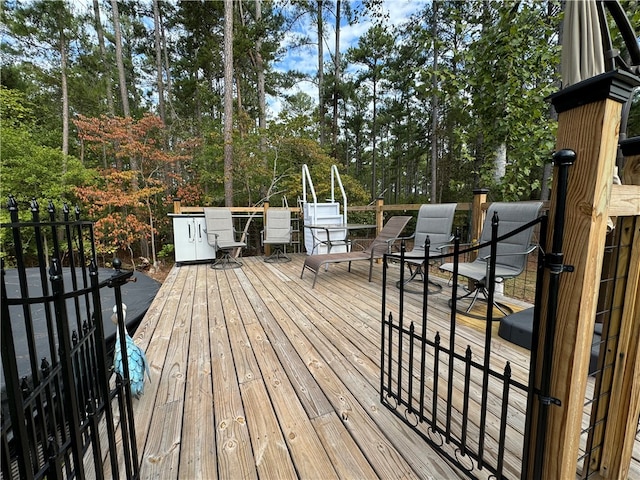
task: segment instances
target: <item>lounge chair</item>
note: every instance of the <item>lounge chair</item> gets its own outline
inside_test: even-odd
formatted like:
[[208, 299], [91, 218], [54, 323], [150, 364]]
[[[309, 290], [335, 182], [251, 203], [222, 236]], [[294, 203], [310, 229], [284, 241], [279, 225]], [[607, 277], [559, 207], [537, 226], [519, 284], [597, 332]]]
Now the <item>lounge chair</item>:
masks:
[[[491, 249], [489, 244], [492, 234], [492, 223], [495, 214], [498, 221], [498, 237], [501, 237], [535, 220], [538, 216], [542, 206], [542, 202], [521, 202], [503, 203], [497, 202], [490, 205], [484, 222], [479, 244], [487, 244], [478, 250], [476, 259], [471, 262], [459, 262], [458, 267], [458, 275], [472, 279], [476, 288], [457, 298], [458, 301], [471, 296], [471, 301], [468, 308], [459, 310], [468, 314], [475, 304], [481, 294], [488, 300], [487, 280]], [[495, 277], [498, 282], [519, 276], [525, 269], [528, 254], [535, 250], [535, 245], [531, 245], [533, 226], [498, 243], [495, 270]], [[505, 315], [513, 312], [509, 307], [494, 300], [494, 306]], [[454, 273], [454, 263], [446, 263], [438, 267], [443, 271]]]
[[322, 266], [332, 263], [350, 262], [348, 269], [350, 272], [351, 262], [363, 260], [369, 261], [369, 281], [371, 281], [374, 260], [383, 257], [385, 253], [389, 253], [392, 245], [396, 241], [400, 234], [412, 217], [410, 216], [395, 216], [390, 218], [380, 232], [372, 242], [369, 247], [361, 251], [355, 251], [335, 253], [310, 255], [306, 257], [301, 274], [302, 279], [306, 268], [313, 271], [315, 275], [312, 287], [314, 287], [317, 279], [318, 273]]
[[[405, 252], [404, 259], [409, 268], [410, 276], [404, 282], [403, 290], [412, 293], [422, 293], [424, 288], [411, 289], [409, 284], [417, 279], [422, 279], [424, 275], [426, 253], [425, 248], [427, 237], [429, 241], [429, 255], [434, 256], [442, 254], [442, 250], [452, 242], [452, 227], [457, 204], [452, 202], [446, 204], [425, 204], [421, 206], [418, 214], [415, 232], [413, 236], [414, 242], [412, 250]], [[428, 284], [434, 287], [427, 293], [438, 293], [443, 286], [429, 280]], [[396, 285], [400, 287], [400, 281]]]
[[264, 261], [269, 263], [282, 262], [287, 262], [292, 259], [286, 255], [286, 245], [290, 244], [292, 235], [291, 220], [291, 213], [289, 209], [274, 208], [270, 208], [266, 211], [265, 228], [261, 233], [263, 247], [269, 245], [273, 245], [273, 251], [270, 255], [265, 257]]
[[208, 243], [215, 248], [216, 254], [221, 251], [221, 257], [216, 259], [212, 264], [212, 268], [216, 269], [237, 268], [243, 266], [241, 262], [231, 255], [232, 251], [236, 249], [241, 249], [246, 247], [246, 243], [242, 242], [236, 240], [236, 232], [233, 225], [232, 215], [230, 209], [219, 207], [204, 207], [206, 232]]

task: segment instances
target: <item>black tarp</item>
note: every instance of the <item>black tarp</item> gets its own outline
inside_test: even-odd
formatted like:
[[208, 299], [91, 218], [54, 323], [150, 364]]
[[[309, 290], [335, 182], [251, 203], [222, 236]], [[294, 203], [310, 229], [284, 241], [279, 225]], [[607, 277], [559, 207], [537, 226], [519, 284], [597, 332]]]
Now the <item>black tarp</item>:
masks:
[[[123, 303], [127, 305], [126, 324], [131, 335], [144, 316], [159, 289], [161, 284], [142, 273], [134, 272], [135, 282], [128, 282], [121, 287]], [[10, 306], [10, 316], [16, 352], [19, 377], [31, 376], [26, 330], [23, 310], [22, 306]], [[38, 366], [44, 356], [51, 363], [51, 359], [44, 304], [31, 304], [30, 309], [36, 342]], [[112, 348], [115, 338], [116, 325], [111, 321], [115, 299], [114, 288], [104, 287], [100, 289], [100, 295], [105, 337], [108, 348]], [[39, 268], [27, 268], [28, 298], [42, 297], [42, 286]], [[6, 269], [5, 280], [9, 299], [21, 297], [17, 269]], [[67, 310], [71, 332], [78, 328], [73, 299], [67, 299]], [[74, 291], [70, 268], [63, 268], [64, 292]], [[113, 269], [99, 268], [98, 273], [99, 282], [106, 280], [115, 273]], [[85, 320], [86, 312], [84, 297], [79, 298], [81, 315], [80, 324]], [[80, 270], [76, 268], [76, 277], [78, 289], [83, 288], [85, 284]], [[2, 370], [1, 387], [4, 395], [4, 374]], [[51, 295], [51, 285], [47, 284], [48, 294]], [[53, 305], [50, 310], [53, 316]], [[91, 280], [87, 279], [88, 286]]]

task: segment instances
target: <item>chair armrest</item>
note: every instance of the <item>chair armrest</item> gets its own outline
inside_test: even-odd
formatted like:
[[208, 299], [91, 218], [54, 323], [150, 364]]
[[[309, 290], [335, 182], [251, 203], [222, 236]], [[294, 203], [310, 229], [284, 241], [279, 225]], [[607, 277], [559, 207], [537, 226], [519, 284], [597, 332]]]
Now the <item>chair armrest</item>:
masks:
[[[479, 244], [479, 242], [475, 241], [477, 242], [460, 243], [459, 246], [460, 247], [471, 247]], [[455, 246], [455, 244], [453, 243], [447, 243], [449, 244], [445, 244], [438, 247], [436, 248], [442, 249], [446, 247], [447, 248], [451, 248]]]
[[397, 238], [393, 238], [386, 240], [385, 241], [387, 245], [386, 249], [386, 253], [391, 253], [393, 245], [394, 246], [400, 239], [401, 241], [400, 237], [395, 237]]
[[[350, 245], [350, 251], [357, 251], [363, 251], [366, 249], [358, 240], [358, 239], [353, 240], [349, 239], [348, 242], [349, 247]], [[354, 250], [354, 247], [358, 247], [356, 248], [358, 249]]]
[[405, 240], [409, 240], [415, 238], [416, 235], [415, 232], [414, 233], [408, 236], [402, 237], [397, 237], [396, 240], [401, 241]]
[[[536, 245], [531, 245], [527, 250], [520, 252], [515, 252], [499, 254], [496, 254], [496, 257], [508, 256], [519, 255], [527, 255], [531, 253], [535, 250], [536, 250], [538, 246]], [[481, 258], [486, 261], [490, 258], [490, 255], [486, 256]]]

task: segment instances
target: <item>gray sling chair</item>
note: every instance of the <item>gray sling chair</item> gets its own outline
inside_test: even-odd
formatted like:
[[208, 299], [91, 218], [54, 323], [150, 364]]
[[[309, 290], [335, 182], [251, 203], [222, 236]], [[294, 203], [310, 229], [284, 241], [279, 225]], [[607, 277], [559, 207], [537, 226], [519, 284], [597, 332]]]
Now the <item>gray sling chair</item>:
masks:
[[291, 216], [291, 211], [287, 208], [269, 208], [266, 212], [265, 227], [261, 234], [263, 248], [267, 245], [273, 245], [273, 251], [270, 255], [265, 257], [264, 261], [269, 263], [282, 262], [288, 262], [292, 259], [286, 255], [286, 245], [290, 244], [292, 239]]
[[213, 262], [212, 268], [218, 269], [237, 268], [243, 266], [241, 262], [231, 255], [232, 251], [236, 249], [241, 249], [246, 247], [246, 243], [242, 242], [236, 240], [236, 232], [233, 225], [232, 215], [230, 209], [221, 207], [204, 207], [205, 221], [205, 229], [207, 236], [208, 243], [215, 248], [216, 254], [221, 251], [221, 256]]
[[302, 279], [306, 268], [315, 273], [312, 288], [314, 288], [317, 279], [318, 273], [323, 265], [328, 266], [329, 263], [336, 263], [349, 262], [348, 270], [350, 271], [352, 261], [358, 261], [360, 260], [369, 262], [369, 283], [372, 279], [373, 263], [375, 259], [383, 258], [384, 254], [389, 253], [393, 244], [398, 238], [400, 234], [412, 217], [410, 216], [392, 216], [387, 222], [368, 248], [362, 251], [355, 251], [335, 253], [308, 255], [305, 260], [300, 278]]
[[[540, 213], [542, 202], [524, 202], [502, 203], [497, 202], [490, 205], [483, 226], [479, 244], [488, 244], [477, 250], [477, 258], [471, 262], [459, 262], [458, 267], [458, 275], [472, 279], [476, 288], [456, 299], [459, 301], [465, 298], [472, 297], [469, 306], [465, 309], [458, 307], [458, 311], [469, 314], [481, 293], [486, 301], [489, 296], [487, 286], [491, 248], [489, 244], [492, 234], [492, 220], [498, 220], [498, 237], [501, 237], [535, 220]], [[533, 252], [537, 246], [531, 244], [534, 227], [531, 227], [498, 243], [495, 270], [495, 280], [499, 283], [507, 279], [517, 277], [524, 271], [529, 253]], [[494, 300], [494, 305], [504, 316], [513, 312], [507, 305], [499, 303]], [[454, 273], [454, 263], [444, 263], [439, 268], [443, 271]]]
[[[412, 250], [405, 252], [404, 260], [409, 269], [410, 277], [404, 281], [403, 290], [410, 293], [422, 293], [424, 290], [422, 286], [418, 288], [411, 288], [411, 282], [424, 281], [424, 269], [429, 267], [425, 263], [426, 252], [425, 248], [427, 237], [429, 241], [429, 256], [436, 256], [442, 254], [444, 247], [448, 247], [453, 239], [452, 232], [452, 227], [457, 204], [452, 202], [446, 204], [425, 204], [420, 207], [418, 215], [414, 234], [409, 238], [414, 238], [414, 244]], [[430, 280], [427, 282], [432, 288], [426, 292], [430, 293], [438, 293], [443, 286]], [[399, 280], [396, 285], [400, 287]]]

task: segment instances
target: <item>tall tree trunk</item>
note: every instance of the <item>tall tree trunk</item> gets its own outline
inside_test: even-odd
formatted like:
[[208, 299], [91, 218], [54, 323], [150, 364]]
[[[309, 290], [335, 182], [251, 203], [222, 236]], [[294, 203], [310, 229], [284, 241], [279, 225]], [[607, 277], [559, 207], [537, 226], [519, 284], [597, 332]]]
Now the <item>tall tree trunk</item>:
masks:
[[121, 98], [123, 113], [123, 117], [131, 117], [128, 98], [128, 92], [125, 71], [123, 58], [122, 41], [120, 21], [117, 0], [111, 0], [115, 39], [116, 55], [116, 61], [118, 70], [120, 87]]
[[[262, 46], [262, 35], [259, 35], [255, 42], [256, 59], [257, 81], [259, 108], [259, 129], [262, 130], [266, 129], [266, 104], [265, 83], [264, 62], [261, 54]], [[256, 18], [256, 23], [259, 24], [262, 22], [261, 6], [262, 0], [255, 0]], [[261, 147], [264, 147], [263, 143], [261, 143]]]
[[[242, 81], [246, 78], [243, 74], [243, 68], [235, 68], [234, 64], [232, 70], [232, 76], [234, 71], [236, 72], [235, 85], [235, 91], [237, 107], [237, 112], [241, 115], [243, 111], [243, 98], [245, 82]], [[237, 5], [239, 12], [238, 17], [241, 24], [245, 26], [243, 6], [243, 2], [234, 2], [234, 5]], [[240, 138], [244, 138], [245, 130], [245, 121], [240, 121], [237, 126]], [[242, 115], [237, 118], [243, 118]]]
[[156, 58], [156, 70], [158, 97], [158, 103], [159, 115], [162, 121], [166, 123], [165, 111], [164, 88], [163, 76], [162, 57], [161, 29], [158, 0], [153, 0], [154, 26], [154, 42]]
[[494, 162], [493, 179], [496, 184], [501, 184], [506, 172], [507, 156], [507, 146], [505, 142], [503, 142], [496, 148]]
[[176, 114], [173, 108], [172, 103], [172, 90], [171, 73], [168, 54], [167, 47], [163, 18], [162, 17], [162, 11], [159, 11], [161, 29], [162, 49], [164, 56], [164, 65], [166, 80], [166, 92], [167, 102], [169, 106], [171, 114], [171, 118], [174, 119], [176, 118]]
[[374, 73], [373, 84], [373, 96], [372, 129], [372, 175], [371, 194], [372, 200], [376, 200], [376, 134], [377, 106], [377, 79]]
[[[116, 46], [116, 61], [119, 75], [119, 79], [123, 114], [125, 118], [131, 117], [128, 98], [128, 92], [124, 65], [122, 43], [120, 20], [117, 2], [117, 0], [111, 0], [113, 12], [112, 12]], [[135, 155], [131, 155], [129, 159], [130, 166], [130, 170], [134, 172], [138, 172], [138, 163]], [[133, 192], [138, 191], [138, 177], [136, 173], [132, 178], [131, 182]]]
[[102, 72], [104, 76], [106, 89], [106, 97], [108, 114], [111, 116], [115, 116], [115, 109], [113, 100], [111, 75], [108, 66], [104, 36], [101, 21], [99, 4], [98, 0], [93, 0], [93, 4], [95, 25], [99, 45], [99, 49], [102, 62]]
[[317, 24], [318, 46], [318, 95], [319, 103], [318, 108], [319, 112], [320, 144], [323, 147], [325, 142], [324, 135], [325, 110], [323, 100], [323, 88], [324, 84], [323, 67], [323, 21], [322, 14], [323, 0], [317, 0]]
[[229, 207], [233, 206], [233, 145], [232, 141], [233, 121], [233, 0], [224, 0], [224, 184], [225, 206]]
[[[264, 132], [266, 129], [266, 101], [265, 82], [264, 61], [261, 53], [262, 49], [262, 33], [257, 37], [255, 45], [256, 57], [255, 59], [257, 74], [258, 104], [259, 102], [258, 122], [260, 141], [260, 151], [262, 152], [265, 166], [267, 165], [266, 147], [267, 143]], [[262, 0], [255, 0], [255, 14], [256, 22], [259, 26], [262, 22], [261, 6]]]
[[62, 145], [63, 161], [63, 173], [66, 173], [67, 166], [66, 164], [69, 147], [69, 104], [67, 78], [67, 48], [65, 35], [63, 26], [61, 27], [59, 32], [60, 40], [61, 72], [62, 107], [63, 133]]
[[341, 0], [336, 0], [336, 13], [335, 36], [335, 60], [334, 73], [333, 96], [332, 138], [332, 148], [334, 157], [337, 156], [338, 121], [338, 93], [341, 80], [341, 67], [340, 63], [341, 59], [340, 54], [341, 6]]
[[439, 106], [437, 73], [438, 71], [438, 23], [437, 18], [438, 2], [434, 0], [433, 5], [432, 30], [433, 42], [433, 53], [432, 98], [432, 129], [431, 152], [431, 174], [430, 203], [437, 203], [437, 174], [438, 152], [438, 110]]

